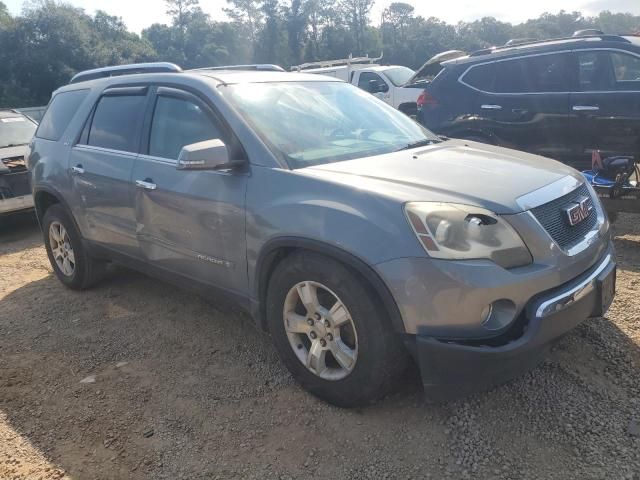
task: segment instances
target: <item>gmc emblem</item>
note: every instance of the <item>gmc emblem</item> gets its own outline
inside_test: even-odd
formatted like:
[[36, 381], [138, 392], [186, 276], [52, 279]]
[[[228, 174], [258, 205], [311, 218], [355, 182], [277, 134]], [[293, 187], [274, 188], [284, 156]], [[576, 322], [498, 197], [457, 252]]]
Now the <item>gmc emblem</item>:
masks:
[[568, 221], [571, 226], [574, 226], [583, 221], [588, 217], [593, 208], [591, 198], [584, 196], [580, 196], [576, 202], [571, 203], [564, 207], [564, 211], [566, 215]]

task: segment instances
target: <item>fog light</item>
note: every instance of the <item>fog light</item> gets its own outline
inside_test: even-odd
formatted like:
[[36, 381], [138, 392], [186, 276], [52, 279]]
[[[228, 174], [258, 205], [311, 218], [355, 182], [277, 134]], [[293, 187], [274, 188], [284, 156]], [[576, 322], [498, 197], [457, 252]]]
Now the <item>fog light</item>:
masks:
[[481, 324], [488, 330], [494, 331], [502, 329], [511, 323], [515, 319], [516, 308], [515, 304], [510, 300], [505, 299], [501, 299], [493, 302], [484, 308], [481, 315]]

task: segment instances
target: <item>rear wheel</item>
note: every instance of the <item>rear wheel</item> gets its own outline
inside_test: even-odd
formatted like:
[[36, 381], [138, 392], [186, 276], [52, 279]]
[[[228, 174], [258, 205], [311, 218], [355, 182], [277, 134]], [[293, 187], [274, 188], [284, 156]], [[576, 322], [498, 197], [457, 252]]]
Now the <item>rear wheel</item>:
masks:
[[57, 204], [48, 208], [43, 218], [42, 224], [46, 251], [55, 274], [62, 283], [72, 289], [84, 289], [91, 286], [101, 279], [104, 271], [104, 262], [93, 259], [86, 250], [82, 242], [80, 234], [67, 212], [61, 205]]
[[406, 353], [397, 335], [389, 327], [385, 312], [377, 298], [363, 280], [340, 263], [315, 253], [302, 252], [291, 255], [279, 264], [271, 277], [267, 297], [267, 321], [277, 349], [284, 363], [299, 383], [313, 394], [337, 406], [350, 407], [371, 403], [388, 392], [394, 381], [406, 366]]

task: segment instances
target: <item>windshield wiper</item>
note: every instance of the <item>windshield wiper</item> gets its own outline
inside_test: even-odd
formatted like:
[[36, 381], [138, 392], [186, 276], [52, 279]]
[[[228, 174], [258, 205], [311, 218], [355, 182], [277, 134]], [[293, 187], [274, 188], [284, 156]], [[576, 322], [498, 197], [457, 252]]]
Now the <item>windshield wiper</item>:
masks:
[[408, 150], [415, 148], [418, 148], [424, 146], [431, 145], [436, 143], [440, 143], [440, 140], [432, 139], [424, 139], [414, 142], [410, 143], [398, 149], [397, 151]]

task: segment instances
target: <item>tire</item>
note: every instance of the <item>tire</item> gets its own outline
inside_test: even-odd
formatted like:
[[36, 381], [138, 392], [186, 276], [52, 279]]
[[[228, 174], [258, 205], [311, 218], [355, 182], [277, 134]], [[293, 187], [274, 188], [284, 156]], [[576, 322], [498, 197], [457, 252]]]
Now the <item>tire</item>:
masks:
[[[287, 257], [277, 266], [270, 279], [267, 295], [267, 324], [280, 357], [295, 379], [308, 391], [327, 402], [342, 407], [355, 407], [372, 403], [387, 393], [406, 367], [408, 356], [399, 336], [391, 329], [386, 312], [370, 287], [356, 274], [342, 264], [330, 258], [311, 252], [298, 252]], [[313, 318], [313, 326], [309, 325], [311, 316], [301, 299], [313, 287], [317, 293], [319, 307], [315, 310], [323, 315]], [[309, 368], [302, 362], [308, 360], [310, 351], [316, 352], [325, 351], [324, 361], [326, 370]], [[289, 322], [289, 333], [285, 327], [285, 310], [297, 320]], [[336, 307], [336, 300], [346, 308], [330, 312], [330, 306]], [[354, 359], [349, 370], [343, 366], [349, 364], [350, 357]], [[340, 320], [345, 321], [341, 327], [334, 328]], [[314, 360], [311, 365], [324, 363]], [[305, 331], [305, 320], [310, 331]], [[324, 339], [326, 344], [318, 346]]]
[[60, 204], [55, 204], [47, 209], [42, 222], [44, 241], [48, 257], [55, 274], [62, 284], [72, 289], [79, 290], [87, 289], [99, 281], [103, 277], [105, 264], [92, 258], [84, 246], [81, 236], [69, 214]]

